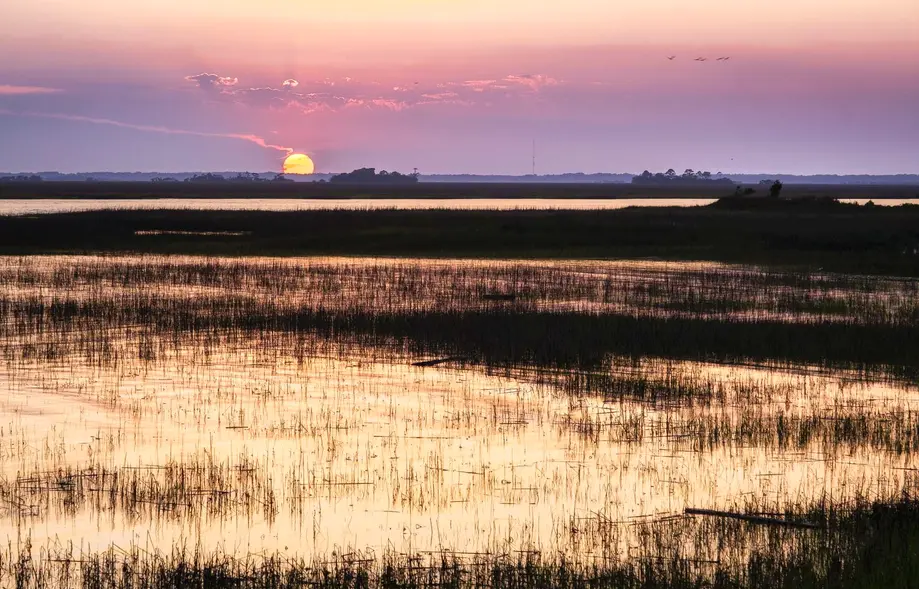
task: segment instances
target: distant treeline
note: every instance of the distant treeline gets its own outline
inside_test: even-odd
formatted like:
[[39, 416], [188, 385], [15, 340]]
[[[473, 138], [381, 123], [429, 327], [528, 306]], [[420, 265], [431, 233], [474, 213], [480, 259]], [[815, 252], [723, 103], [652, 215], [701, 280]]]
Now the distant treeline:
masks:
[[[269, 178], [263, 178], [259, 173], [242, 172], [233, 177], [227, 178], [220, 174], [207, 173], [199, 174], [184, 178], [183, 182], [198, 183], [229, 182], [293, 182], [281, 174], [274, 174]], [[153, 177], [150, 182], [161, 183], [178, 182], [177, 178], [169, 177]]]
[[361, 168], [348, 173], [344, 173], [332, 177], [328, 182], [335, 183], [382, 184], [410, 184], [419, 182], [417, 173], [413, 174], [404, 174], [397, 172], [389, 172], [385, 170], [377, 173], [375, 168]]
[[[418, 181], [432, 183], [511, 183], [530, 184], [534, 183], [581, 184], [604, 183], [609, 184], [630, 183], [635, 174], [613, 173], [565, 173], [567, 174], [523, 175], [432, 174], [418, 175]], [[919, 174], [879, 175], [800, 175], [771, 173], [767, 174], [745, 174], [733, 173], [729, 177], [736, 183], [757, 184], [766, 179], [779, 180], [785, 184], [827, 185], [919, 185]], [[0, 182], [25, 181], [80, 181], [89, 180], [111, 182], [149, 182], [156, 178], [171, 178], [181, 181], [203, 173], [185, 172], [166, 173], [162, 172], [97, 172], [75, 173], [45, 172], [23, 174], [19, 173], [0, 172]], [[291, 175], [287, 178], [299, 182], [310, 182], [329, 181], [335, 174], [317, 173], [310, 175]], [[237, 177], [240, 173], [235, 170], [215, 173], [229, 179]], [[275, 172], [262, 172], [259, 176], [271, 179]], [[724, 177], [716, 173], [714, 177]]]
[[657, 185], [692, 184], [702, 183], [732, 186], [736, 183], [729, 178], [719, 175], [715, 179], [709, 171], [695, 171], [691, 169], [686, 169], [681, 175], [677, 175], [674, 169], [670, 169], [663, 173], [657, 173], [653, 174], [646, 170], [641, 174], [632, 178], [631, 182], [634, 184]]

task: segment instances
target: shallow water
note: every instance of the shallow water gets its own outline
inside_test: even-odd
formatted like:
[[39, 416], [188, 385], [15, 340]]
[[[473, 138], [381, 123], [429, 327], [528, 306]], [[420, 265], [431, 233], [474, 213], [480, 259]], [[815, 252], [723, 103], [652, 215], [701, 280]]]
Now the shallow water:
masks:
[[[20, 215], [118, 209], [162, 209], [295, 211], [302, 210], [364, 210], [385, 209], [418, 210], [432, 209], [473, 210], [557, 209], [562, 210], [611, 210], [632, 207], [680, 207], [711, 205], [717, 199], [681, 198], [549, 199], [532, 198], [510, 199], [250, 199], [198, 199], [159, 198], [155, 199], [0, 199], [0, 215]], [[919, 199], [879, 199], [872, 201], [879, 206], [899, 206], [905, 204], [919, 205]], [[865, 204], [871, 199], [840, 199], [848, 203]]]
[[617, 209], [635, 206], [662, 207], [679, 206], [700, 206], [713, 203], [714, 199], [675, 198], [611, 199], [547, 199], [533, 198], [511, 199], [287, 199], [196, 199], [162, 198], [153, 199], [0, 199], [0, 215], [18, 215], [97, 210], [128, 209], [252, 210], [273, 211], [323, 210], [343, 209], [352, 210], [392, 209], [409, 210], [439, 209], [468, 210], [557, 209], [566, 210], [598, 210]]
[[[772, 308], [784, 296], [830, 297], [846, 321], [860, 320], [853, 304], [875, 301], [892, 317], [915, 302], [911, 284], [887, 280], [770, 275], [756, 269], [707, 264], [608, 262], [492, 262], [312, 259], [230, 261], [148, 257], [100, 258], [50, 257], [0, 259], [0, 299], [5, 309], [0, 330], [0, 539], [18, 550], [29, 537], [33, 546], [72, 543], [87, 551], [129, 544], [167, 551], [178, 542], [248, 554], [272, 549], [309, 557], [351, 550], [376, 553], [544, 551], [584, 560], [631, 553], [643, 543], [631, 523], [681, 514], [686, 507], [780, 511], [788, 505], [895, 495], [919, 469], [919, 392], [910, 380], [873, 380], [858, 372], [804, 365], [731, 365], [687, 359], [606, 357], [602, 364], [568, 369], [524, 363], [511, 367], [465, 360], [426, 368], [411, 365], [431, 356], [392, 336], [358, 339], [345, 332], [286, 327], [243, 329], [250, 302], [279, 317], [295, 308], [348, 314], [357, 308], [380, 315], [493, 308], [479, 293], [511, 287], [530, 298], [504, 306], [507, 313], [647, 314], [668, 300], [695, 314], [680, 293], [712, 300], [724, 295], [750, 303], [757, 321], [815, 322], [827, 313]], [[669, 390], [681, 387], [710, 393], [653, 401], [611, 395], [571, 383], [576, 374], [640, 379]], [[188, 314], [223, 320], [211, 326], [168, 328], [162, 319]], [[589, 532], [598, 522], [615, 524], [614, 536]]]

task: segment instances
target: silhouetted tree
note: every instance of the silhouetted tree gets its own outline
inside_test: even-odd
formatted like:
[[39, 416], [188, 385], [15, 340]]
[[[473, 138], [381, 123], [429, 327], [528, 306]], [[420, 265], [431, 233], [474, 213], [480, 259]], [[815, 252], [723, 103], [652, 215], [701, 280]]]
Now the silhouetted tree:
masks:
[[348, 173], [333, 176], [329, 181], [335, 183], [373, 183], [386, 184], [413, 183], [418, 182], [418, 177], [414, 174], [407, 175], [396, 172], [388, 172], [384, 170], [377, 174], [374, 168], [361, 168]]
[[783, 187], [783, 184], [778, 179], [769, 187], [770, 197], [775, 198], [779, 197]]
[[647, 170], [644, 171], [639, 175], [632, 178], [632, 184], [639, 184], [656, 185], [710, 183], [716, 185], [734, 185], [733, 181], [726, 177], [713, 178], [711, 172], [705, 171], [695, 171], [691, 169], [686, 169], [683, 174], [677, 176], [673, 169], [669, 169], [667, 172], [653, 174]]
[[203, 174], [196, 174], [191, 177], [185, 179], [184, 182], [195, 183], [220, 182], [226, 181], [225, 177], [221, 175], [217, 174], [209, 173]]

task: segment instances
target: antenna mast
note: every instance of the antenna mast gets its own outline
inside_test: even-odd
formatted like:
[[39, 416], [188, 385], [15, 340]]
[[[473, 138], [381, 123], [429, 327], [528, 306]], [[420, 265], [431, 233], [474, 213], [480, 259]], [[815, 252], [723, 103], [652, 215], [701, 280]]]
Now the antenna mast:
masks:
[[532, 174], [535, 178], [536, 174], [536, 141], [537, 140], [533, 139], [532, 146]]

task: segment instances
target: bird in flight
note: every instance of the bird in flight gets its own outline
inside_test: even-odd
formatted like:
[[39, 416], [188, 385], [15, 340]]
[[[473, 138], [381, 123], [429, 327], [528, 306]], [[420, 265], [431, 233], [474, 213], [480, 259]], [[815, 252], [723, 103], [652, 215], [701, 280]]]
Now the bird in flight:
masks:
[[674, 60], [676, 56], [668, 56], [667, 59], [671, 61], [673, 61]]
[[726, 61], [730, 60], [730, 59], [729, 55], [728, 57], [722, 57], [718, 58], [718, 61]]
[[707, 61], [707, 58], [703, 57], [699, 57], [694, 60], [697, 61], [702, 62]]

